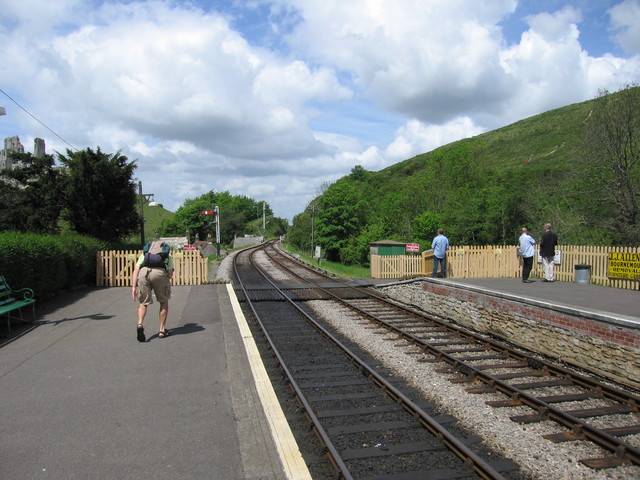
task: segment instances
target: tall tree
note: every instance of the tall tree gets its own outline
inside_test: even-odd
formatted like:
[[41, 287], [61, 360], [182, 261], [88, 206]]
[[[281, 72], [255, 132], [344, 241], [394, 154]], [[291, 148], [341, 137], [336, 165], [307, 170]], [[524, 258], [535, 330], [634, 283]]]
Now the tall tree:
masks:
[[135, 162], [129, 162], [127, 157], [118, 152], [114, 154], [103, 153], [99, 148], [95, 151], [88, 148], [80, 151], [67, 150], [67, 155], [58, 154], [58, 160], [67, 170], [63, 187], [63, 197], [64, 207], [62, 216], [76, 232], [103, 240], [116, 240], [134, 232], [139, 228], [140, 217], [136, 211], [136, 186], [133, 180], [133, 173], [136, 167]]
[[606, 90], [600, 91], [594, 109], [585, 123], [584, 151], [585, 171], [598, 186], [597, 193], [605, 204], [614, 205], [614, 214], [609, 227], [613, 232], [618, 232], [620, 243], [628, 245], [638, 245], [640, 241], [640, 217], [639, 213], [640, 185], [640, 87], [627, 85], [616, 94], [612, 94]]
[[325, 248], [327, 259], [332, 260], [338, 260], [341, 247], [346, 245], [348, 239], [359, 234], [361, 229], [365, 224], [366, 214], [368, 207], [362, 192], [357, 183], [345, 176], [335, 183], [324, 193], [320, 199], [317, 217], [317, 242]]
[[[216, 192], [212, 190], [194, 199], [187, 199], [184, 203], [175, 213], [171, 220], [164, 221], [160, 228], [160, 235], [184, 235], [188, 231], [192, 241], [197, 233], [199, 240], [206, 240], [210, 234], [215, 240], [215, 230], [214, 217], [210, 215], [203, 215], [201, 211], [213, 211], [215, 206], [219, 206], [220, 216], [219, 220], [221, 243], [226, 244], [233, 242], [234, 237], [244, 233], [247, 221], [262, 217], [263, 211], [263, 202], [259, 202], [242, 195], [233, 195], [228, 192]], [[271, 207], [265, 201], [264, 208], [265, 215], [272, 215]]]
[[59, 217], [62, 206], [60, 195], [62, 172], [54, 166], [53, 156], [47, 155], [40, 157], [35, 157], [30, 153], [12, 153], [11, 158], [19, 163], [19, 167], [3, 170], [0, 174], [4, 180], [0, 182], [0, 230], [12, 230], [43, 234], [53, 234], [58, 232]]

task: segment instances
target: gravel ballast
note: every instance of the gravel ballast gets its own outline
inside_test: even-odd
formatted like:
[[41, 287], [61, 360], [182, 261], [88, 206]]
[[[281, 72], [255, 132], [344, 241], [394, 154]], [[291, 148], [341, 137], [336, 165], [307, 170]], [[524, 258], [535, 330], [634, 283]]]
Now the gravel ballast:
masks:
[[409, 355], [413, 348], [408, 346], [404, 350], [398, 347], [398, 341], [395, 337], [376, 334], [372, 329], [366, 329], [359, 323], [353, 321], [351, 312], [326, 301], [308, 302], [312, 308], [340, 333], [358, 345], [424, 395], [425, 398], [437, 404], [443, 412], [455, 417], [464, 426], [478, 435], [499, 452], [520, 465], [524, 473], [535, 479], [591, 480], [640, 479], [640, 467], [625, 467], [596, 471], [579, 463], [580, 459], [605, 456], [606, 452], [589, 442], [580, 441], [555, 444], [544, 439], [542, 435], [562, 431], [555, 423], [550, 421], [531, 424], [519, 424], [510, 420], [509, 416], [531, 413], [528, 407], [516, 407], [495, 409], [485, 404], [486, 401], [505, 399], [501, 394], [472, 395], [466, 392], [467, 386], [452, 383], [447, 379], [453, 376], [434, 372], [443, 365], [435, 363], [424, 363], [419, 361], [420, 355]]
[[[413, 347], [400, 348], [398, 340], [390, 336], [382, 335], [364, 327], [361, 323], [354, 321], [353, 314], [346, 309], [326, 301], [314, 301], [307, 304], [339, 333], [360, 347], [422, 394], [428, 400], [436, 404], [445, 413], [454, 417], [466, 428], [475, 433], [498, 452], [521, 466], [522, 472], [533, 479], [548, 480], [552, 479], [571, 480], [613, 480], [640, 479], [640, 467], [626, 466], [596, 471], [579, 463], [580, 459], [608, 456], [608, 452], [604, 451], [590, 442], [580, 441], [561, 443], [553, 443], [544, 439], [542, 435], [561, 431], [560, 427], [550, 421], [531, 424], [519, 424], [510, 420], [509, 416], [532, 413], [528, 407], [493, 408], [484, 403], [490, 400], [500, 400], [504, 398], [501, 394], [473, 395], [465, 392], [469, 385], [453, 384], [448, 379], [453, 376], [435, 372], [441, 365], [437, 363], [419, 362], [421, 355], [409, 355]], [[217, 272], [217, 281], [231, 281], [232, 255], [224, 259]]]

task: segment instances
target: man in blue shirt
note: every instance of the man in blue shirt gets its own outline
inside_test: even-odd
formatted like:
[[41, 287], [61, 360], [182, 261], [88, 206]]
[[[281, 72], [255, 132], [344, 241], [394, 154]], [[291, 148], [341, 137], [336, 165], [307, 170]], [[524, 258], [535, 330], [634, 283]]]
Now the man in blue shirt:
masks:
[[534, 238], [528, 234], [528, 228], [522, 228], [522, 233], [519, 238], [520, 252], [523, 260], [522, 281], [524, 283], [531, 283], [534, 281], [529, 279], [529, 275], [532, 269], [535, 251], [533, 246], [536, 242]]
[[446, 279], [446, 252], [449, 247], [449, 242], [447, 237], [443, 235], [443, 229], [438, 229], [438, 235], [433, 239], [432, 244], [432, 248], [434, 252], [434, 263], [432, 275], [434, 278], [438, 276], [438, 264], [442, 265], [441, 266], [441, 277]]

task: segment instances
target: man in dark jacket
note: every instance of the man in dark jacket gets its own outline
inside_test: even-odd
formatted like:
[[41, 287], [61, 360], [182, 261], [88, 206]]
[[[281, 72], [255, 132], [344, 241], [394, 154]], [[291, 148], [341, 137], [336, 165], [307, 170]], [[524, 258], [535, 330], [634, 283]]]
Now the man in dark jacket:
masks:
[[552, 282], [555, 280], [554, 275], [554, 263], [555, 251], [558, 241], [557, 235], [551, 230], [552, 226], [550, 222], [545, 225], [545, 231], [542, 236], [540, 244], [540, 255], [542, 259], [543, 272], [544, 274], [543, 282]]

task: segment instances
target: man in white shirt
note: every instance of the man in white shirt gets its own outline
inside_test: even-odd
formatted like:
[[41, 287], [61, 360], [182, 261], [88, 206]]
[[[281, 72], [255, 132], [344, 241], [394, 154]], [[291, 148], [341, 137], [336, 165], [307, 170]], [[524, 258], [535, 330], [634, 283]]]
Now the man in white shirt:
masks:
[[525, 283], [533, 283], [533, 280], [529, 280], [529, 275], [532, 269], [533, 263], [533, 258], [535, 253], [534, 246], [533, 246], [536, 242], [534, 238], [528, 234], [528, 228], [522, 228], [522, 233], [519, 238], [520, 252], [523, 259], [522, 282]]

